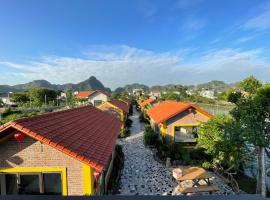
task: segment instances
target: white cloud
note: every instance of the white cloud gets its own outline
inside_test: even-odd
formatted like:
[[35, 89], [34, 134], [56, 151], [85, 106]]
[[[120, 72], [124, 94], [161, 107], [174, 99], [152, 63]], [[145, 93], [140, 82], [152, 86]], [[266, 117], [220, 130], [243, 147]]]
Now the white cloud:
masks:
[[238, 38], [236, 41], [236, 43], [243, 43], [251, 40], [255, 38], [257, 36], [255, 35], [251, 36], [249, 36]]
[[53, 83], [64, 83], [71, 82], [75, 83], [84, 80], [93, 75], [99, 79], [108, 87], [114, 88], [136, 82], [152, 85], [159, 84], [177, 83], [188, 84], [208, 81], [214, 79], [229, 81], [237, 81], [248, 75], [252, 74], [263, 80], [267, 80], [270, 74], [270, 65], [261, 57], [262, 49], [256, 49], [245, 51], [238, 49], [213, 49], [206, 52], [200, 52], [196, 50], [196, 57], [191, 49], [184, 49], [172, 52], [163, 52], [159, 53], [142, 49], [135, 48], [124, 45], [119, 46], [98, 46], [89, 48], [81, 58], [53, 56], [48, 56], [31, 60], [28, 65], [6, 61], [0, 62], [0, 66], [16, 70], [18, 72], [8, 73], [0, 69], [0, 73], [5, 72], [5, 79], [1, 77], [0, 84], [15, 84], [20, 80], [24, 82], [37, 79], [45, 79]]
[[244, 28], [248, 29], [265, 30], [270, 28], [270, 10], [268, 10], [248, 20], [243, 26]]

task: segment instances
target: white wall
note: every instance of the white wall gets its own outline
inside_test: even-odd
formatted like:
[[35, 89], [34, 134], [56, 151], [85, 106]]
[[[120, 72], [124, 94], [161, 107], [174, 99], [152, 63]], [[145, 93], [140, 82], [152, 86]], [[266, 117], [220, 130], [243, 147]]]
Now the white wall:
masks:
[[89, 102], [93, 105], [95, 105], [95, 101], [102, 101], [102, 103], [108, 101], [108, 96], [102, 93], [98, 92], [94, 93], [96, 94], [91, 95], [88, 99]]

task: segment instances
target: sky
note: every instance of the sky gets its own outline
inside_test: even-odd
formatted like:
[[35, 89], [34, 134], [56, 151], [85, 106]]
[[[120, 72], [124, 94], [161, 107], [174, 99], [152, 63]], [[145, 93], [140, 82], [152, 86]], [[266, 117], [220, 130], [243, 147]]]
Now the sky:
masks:
[[0, 84], [14, 85], [40, 79], [44, 79], [56, 84], [71, 83], [77, 83], [86, 79], [93, 75], [97, 77], [104, 85], [113, 89], [132, 83], [141, 83], [149, 85], [180, 84], [196, 84], [213, 80], [221, 80], [227, 82], [235, 82], [241, 80], [247, 76], [253, 75], [263, 82], [268, 82], [270, 75], [270, 0], [149, 0], [24, 0], [0, 0]]

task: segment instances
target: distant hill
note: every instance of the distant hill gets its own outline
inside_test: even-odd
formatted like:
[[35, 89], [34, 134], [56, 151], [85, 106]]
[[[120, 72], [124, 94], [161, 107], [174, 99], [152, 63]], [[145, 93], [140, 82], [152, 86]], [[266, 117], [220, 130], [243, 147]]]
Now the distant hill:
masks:
[[171, 84], [160, 86], [161, 85], [152, 86], [151, 89], [157, 88], [164, 92], [167, 91], [174, 90], [179, 91], [181, 88], [184, 89], [196, 91], [209, 90], [213, 90], [217, 93], [220, 93], [226, 91], [231, 88], [236, 88], [238, 87], [238, 83], [224, 83], [226, 82], [216, 80], [212, 80], [212, 81], [195, 85], [187, 85], [175, 84]]
[[106, 88], [96, 77], [92, 76], [90, 78], [86, 80], [76, 84], [70, 83], [61, 85], [59, 84], [52, 84], [49, 82], [45, 80], [35, 80], [31, 82], [24, 84], [20, 84], [12, 86], [6, 85], [0, 85], [0, 93], [15, 92], [28, 90], [35, 87], [41, 87], [54, 90], [58, 90], [65, 91], [70, 90], [74, 91], [79, 90], [77, 91], [92, 90], [102, 90], [110, 92], [111, 91], [110, 88]]
[[115, 89], [115, 92], [132, 92], [134, 88], [135, 89], [142, 89], [146, 92], [150, 91], [149, 90], [149, 87], [147, 85], [136, 83], [132, 83], [134, 84], [130, 84], [123, 86], [125, 87], [119, 87]]
[[213, 80], [209, 82], [196, 85], [190, 85], [186, 87], [189, 89], [195, 90], [199, 91], [203, 89], [214, 90], [217, 92], [223, 92], [229, 89], [230, 88], [236, 88], [238, 87], [238, 83], [226, 83], [222, 81]]

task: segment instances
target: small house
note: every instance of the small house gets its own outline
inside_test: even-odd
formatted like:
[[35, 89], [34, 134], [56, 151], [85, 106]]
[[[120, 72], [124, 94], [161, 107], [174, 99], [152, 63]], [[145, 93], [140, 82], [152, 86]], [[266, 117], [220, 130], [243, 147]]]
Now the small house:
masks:
[[155, 98], [149, 98], [149, 99], [139, 102], [139, 105], [142, 111], [146, 110], [156, 105], [157, 105], [158, 102], [157, 101]]
[[151, 96], [156, 97], [160, 97], [161, 95], [161, 90], [158, 88], [153, 88], [155, 89], [151, 89], [150, 94]]
[[97, 106], [107, 101], [108, 101], [108, 100], [110, 96], [111, 95], [107, 92], [99, 90], [95, 90], [97, 91], [85, 91], [77, 92], [75, 93], [75, 97], [79, 99], [85, 99], [90, 103], [95, 106]]
[[154, 107], [149, 109], [147, 113], [150, 119], [150, 123], [153, 130], [160, 134], [161, 137], [166, 138], [167, 142], [178, 143], [192, 143], [196, 142], [196, 139], [199, 133], [199, 128], [201, 123], [208, 121], [212, 116], [212, 115], [200, 108], [191, 103], [185, 103], [173, 101], [165, 101], [160, 103]]
[[120, 130], [120, 120], [108, 113], [89, 105], [82, 107], [36, 116], [21, 119], [10, 122], [0, 127], [0, 193], [3, 195], [31, 195], [35, 194], [56, 195], [99, 195], [106, 192], [115, 154], [114, 150]]
[[121, 121], [121, 127], [123, 130], [125, 123], [125, 122], [128, 116], [129, 110], [129, 105], [125, 102], [121, 100], [111, 100], [102, 104], [97, 107], [98, 108], [102, 110], [107, 111], [112, 114], [113, 114], [118, 117]]

